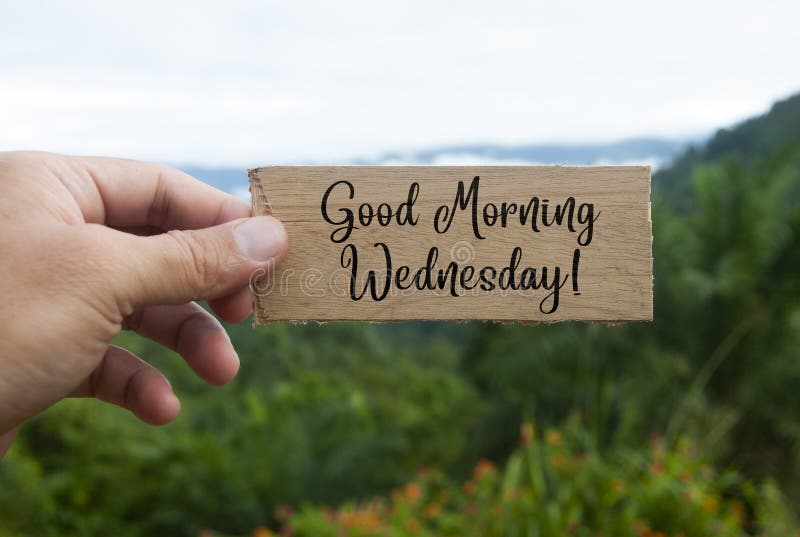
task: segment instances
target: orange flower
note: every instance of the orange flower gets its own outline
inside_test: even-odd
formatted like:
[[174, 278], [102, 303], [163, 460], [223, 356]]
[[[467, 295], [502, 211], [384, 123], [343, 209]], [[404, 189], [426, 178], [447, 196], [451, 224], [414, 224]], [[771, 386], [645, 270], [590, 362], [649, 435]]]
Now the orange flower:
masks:
[[410, 532], [411, 533], [416, 533], [420, 530], [420, 526], [417, 520], [412, 518], [413, 519], [408, 519], [405, 524], [406, 528], [406, 530]]
[[374, 533], [380, 530], [382, 523], [379, 515], [373, 511], [367, 509], [361, 510], [349, 511], [340, 513], [339, 518], [340, 525], [346, 528], [354, 528], [359, 529], [366, 533]]
[[474, 495], [477, 491], [477, 485], [473, 480], [469, 480], [465, 482], [464, 483], [462, 487], [463, 491], [468, 495]]
[[651, 436], [650, 446], [652, 451], [654, 455], [659, 456], [663, 455], [665, 450], [665, 440], [663, 435], [659, 434], [655, 434]]
[[704, 495], [701, 500], [702, 506], [706, 511], [714, 515], [718, 510], [719, 505], [717, 499], [710, 495]]
[[520, 432], [520, 436], [522, 445], [529, 445], [534, 439], [534, 428], [532, 423], [527, 421], [522, 424]]
[[661, 462], [657, 462], [650, 465], [650, 472], [654, 475], [663, 475], [665, 470], [664, 466]]
[[416, 483], [408, 483], [404, 488], [403, 493], [405, 497], [413, 502], [417, 500], [421, 497], [421, 490], [420, 486]]
[[425, 516], [430, 519], [436, 518], [442, 511], [442, 505], [436, 502], [432, 502], [426, 506], [425, 511]]
[[480, 459], [476, 465], [473, 471], [473, 475], [475, 479], [479, 480], [485, 476], [495, 471], [495, 465], [490, 460], [486, 459]]
[[634, 527], [639, 537], [654, 537], [655, 533], [643, 522], [640, 520], [635, 520], [634, 523]]
[[553, 446], [561, 446], [563, 443], [563, 436], [557, 431], [552, 430], [547, 432], [546, 437], [546, 442]]
[[550, 461], [554, 468], [561, 471], [565, 470], [569, 463], [569, 458], [562, 453], [556, 452], [551, 456]]
[[282, 522], [287, 521], [291, 517], [293, 513], [293, 509], [289, 505], [285, 504], [282, 504], [275, 507], [274, 511], [274, 515], [276, 519]]
[[253, 531], [253, 537], [269, 537], [273, 536], [273, 532], [268, 528], [263, 526], [260, 526]]

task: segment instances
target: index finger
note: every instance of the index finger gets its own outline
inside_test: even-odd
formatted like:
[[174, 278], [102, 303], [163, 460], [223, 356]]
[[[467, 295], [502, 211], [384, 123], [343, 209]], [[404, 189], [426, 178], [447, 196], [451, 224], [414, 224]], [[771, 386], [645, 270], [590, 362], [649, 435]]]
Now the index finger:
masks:
[[204, 183], [177, 169], [164, 165], [125, 159], [98, 157], [79, 157], [74, 160], [79, 169], [85, 172], [84, 180], [87, 189], [96, 189], [97, 196], [85, 197], [79, 202], [86, 221], [117, 227], [151, 226], [162, 230], [181, 229], [199, 229], [250, 216], [252, 210], [247, 202]]

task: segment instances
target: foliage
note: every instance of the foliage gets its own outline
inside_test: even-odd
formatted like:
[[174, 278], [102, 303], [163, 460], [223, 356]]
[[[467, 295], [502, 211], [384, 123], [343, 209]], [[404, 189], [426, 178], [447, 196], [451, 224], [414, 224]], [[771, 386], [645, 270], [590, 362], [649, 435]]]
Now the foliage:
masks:
[[[357, 325], [330, 327], [275, 326], [257, 334], [261, 341], [248, 344], [272, 350], [268, 363], [244, 363], [239, 380], [217, 392], [209, 392], [170, 356], [160, 356], [156, 346], [125, 334], [123, 344], [165, 369], [184, 398], [184, 416], [160, 430], [138, 424], [123, 410], [85, 400], [66, 401], [28, 425], [0, 469], [0, 478], [12, 496], [0, 499], [0, 506], [7, 506], [10, 516], [0, 518], [0, 526], [37, 535], [152, 534], [187, 535], [206, 525], [237, 532], [268, 519], [273, 504], [306, 500], [334, 501], [383, 490], [407, 478], [421, 463], [449, 467], [461, 457], [465, 438], [463, 431], [470, 428], [481, 411], [473, 389], [453, 372], [451, 348], [436, 340], [416, 350], [417, 357], [384, 347], [375, 330], [364, 330]], [[39, 515], [32, 518], [13, 516], [26, 510]], [[302, 343], [313, 330], [316, 342]], [[30, 495], [20, 496], [18, 490], [30, 490]]]
[[[696, 452], [691, 443], [683, 438], [675, 449], [669, 449], [660, 437], [653, 440], [647, 450], [617, 452], [603, 456], [594, 447], [581, 423], [574, 417], [564, 430], [549, 429], [543, 438], [536, 436], [531, 422], [522, 425], [521, 444], [510, 457], [503, 471], [484, 458], [476, 464], [469, 479], [458, 485], [439, 472], [420, 470], [416, 479], [393, 491], [390, 499], [376, 498], [366, 502], [346, 504], [335, 510], [307, 505], [295, 513], [287, 505], [277, 510], [283, 525], [274, 533], [298, 537], [457, 536], [465, 537], [594, 535], [651, 537], [660, 536], [743, 536], [753, 529], [765, 537], [790, 535], [794, 522], [773, 483], [767, 481], [757, 487], [732, 471], [718, 474]], [[252, 535], [265, 536], [274, 534], [268, 527], [259, 527]]]
[[[712, 523], [716, 535], [779, 530], [766, 522], [791, 520], [779, 496], [786, 493], [789, 505], [800, 505], [800, 271], [800, 122], [800, 95], [777, 104], [771, 113], [724, 132], [655, 175], [653, 209], [655, 322], [612, 327], [574, 323], [540, 326], [447, 323], [287, 325], [229, 327], [243, 363], [237, 380], [223, 389], [211, 390], [194, 377], [175, 355], [133, 335], [123, 334], [118, 342], [164, 370], [183, 401], [183, 414], [175, 423], [158, 430], [141, 424], [124, 411], [92, 401], [64, 401], [25, 426], [0, 468], [0, 535], [197, 535], [204, 527], [239, 535], [263, 524], [274, 526], [276, 505], [347, 505], [332, 514], [361, 517], [365, 500], [407, 483], [419, 466], [438, 469], [416, 482], [426, 497], [406, 508], [406, 521], [387, 527], [386, 517], [400, 509], [396, 500], [378, 502], [383, 527], [397, 528], [416, 519], [421, 531], [438, 531], [439, 516], [427, 518], [422, 510], [440, 490], [451, 495], [440, 503], [442, 517], [463, 528], [524, 535], [529, 529], [513, 526], [535, 520], [542, 535], [578, 520], [579, 528], [612, 528], [622, 536], [648, 527], [673, 534], [698, 535]], [[530, 418], [546, 429], [562, 424], [576, 410], [582, 417], [582, 427], [563, 430], [563, 448], [540, 442], [519, 448], [518, 424]], [[468, 482], [476, 460], [496, 460], [505, 470], [486, 478], [475, 513], [462, 513], [468, 495], [453, 483]], [[334, 529], [321, 509], [309, 507], [290, 518], [299, 533], [308, 523]], [[647, 444], [654, 435], [663, 435], [663, 474], [649, 473]], [[691, 487], [716, 502], [717, 514], [704, 514], [679, 494]], [[584, 457], [568, 476], [548, 459], [560, 449], [568, 460]], [[734, 514], [738, 500], [746, 509], [744, 529]], [[512, 503], [504, 498], [511, 482], [520, 493]], [[507, 520], [508, 527], [494, 528], [488, 518]], [[491, 517], [496, 502], [503, 511], [509, 517]], [[699, 457], [685, 453], [685, 437]], [[625, 486], [614, 493], [614, 478]]]

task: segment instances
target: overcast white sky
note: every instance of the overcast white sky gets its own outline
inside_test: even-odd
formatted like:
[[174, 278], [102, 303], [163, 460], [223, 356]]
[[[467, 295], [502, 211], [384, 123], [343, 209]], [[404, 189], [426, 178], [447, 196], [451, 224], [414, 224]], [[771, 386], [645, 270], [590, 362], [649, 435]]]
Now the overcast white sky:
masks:
[[373, 1], [188, 2], [164, 1], [115, 2], [83, 0], [59, 2], [2, 1], [0, 20], [0, 149], [33, 148], [78, 153], [109, 154], [182, 163], [257, 165], [274, 161], [331, 159], [373, 155], [383, 151], [465, 142], [532, 142], [605, 141], [640, 135], [674, 137], [693, 136], [766, 110], [772, 101], [800, 90], [800, 54], [798, 50], [799, 1], [752, 2], [718, 1], [479, 1], [438, 2], [434, 0]]

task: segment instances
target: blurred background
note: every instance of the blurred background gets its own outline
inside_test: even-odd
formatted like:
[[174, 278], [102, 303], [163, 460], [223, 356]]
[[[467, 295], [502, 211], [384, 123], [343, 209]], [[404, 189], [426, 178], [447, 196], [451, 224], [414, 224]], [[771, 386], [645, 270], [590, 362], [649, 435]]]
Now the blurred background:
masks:
[[169, 535], [491, 535], [618, 535], [622, 536], [795, 535], [800, 506], [800, 93], [800, 57], [797, 53], [798, 2], [422, 2], [77, 2], [3, 2], [0, 30], [0, 150], [33, 149], [147, 159], [175, 165], [224, 190], [248, 197], [246, 168], [269, 164], [610, 164], [652, 164], [655, 322], [612, 327], [572, 322], [543, 326], [434, 323], [229, 326], [243, 363], [237, 380], [218, 390], [202, 385], [176, 355], [124, 332], [118, 341], [166, 372], [184, 403], [180, 419], [164, 428], [148, 428], [123, 410], [92, 401], [66, 400], [26, 425], [0, 468], [0, 536]]

